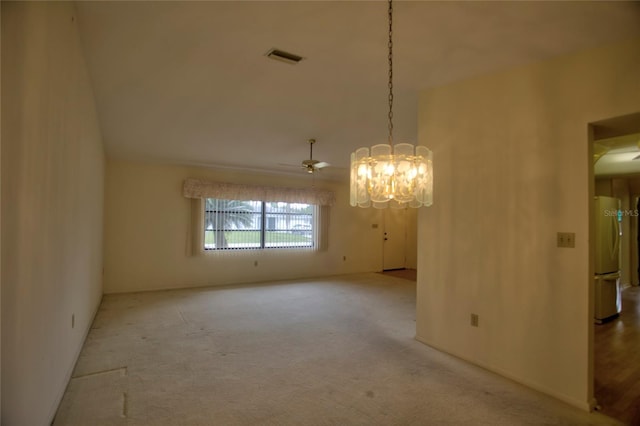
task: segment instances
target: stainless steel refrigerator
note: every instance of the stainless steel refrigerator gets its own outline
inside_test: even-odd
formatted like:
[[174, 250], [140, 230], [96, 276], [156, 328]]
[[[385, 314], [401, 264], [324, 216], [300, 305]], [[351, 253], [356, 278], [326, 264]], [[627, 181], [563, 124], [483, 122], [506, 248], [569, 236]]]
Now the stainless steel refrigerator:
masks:
[[600, 323], [618, 316], [621, 311], [620, 274], [620, 240], [622, 234], [620, 216], [620, 200], [611, 197], [597, 196], [595, 200], [595, 274], [594, 278], [595, 298], [595, 322]]

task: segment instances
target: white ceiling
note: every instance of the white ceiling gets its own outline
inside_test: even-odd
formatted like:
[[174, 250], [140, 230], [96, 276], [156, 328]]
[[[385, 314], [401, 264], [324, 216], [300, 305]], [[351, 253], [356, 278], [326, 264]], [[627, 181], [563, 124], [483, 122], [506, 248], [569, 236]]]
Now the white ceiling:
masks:
[[[107, 153], [110, 157], [257, 170], [305, 175], [303, 169], [282, 164], [297, 165], [308, 156], [307, 138], [317, 138], [313, 157], [334, 165], [321, 171], [321, 177], [334, 178], [346, 176], [350, 152], [358, 147], [387, 142], [387, 25], [386, 2], [376, 1], [90, 2], [77, 2], [81, 35], [94, 88]], [[640, 2], [438, 2], [400, 1], [394, 3], [394, 139], [416, 142], [418, 90], [504, 68], [511, 67], [640, 35]], [[307, 58], [295, 66], [271, 60], [263, 55], [273, 46]]]
[[595, 157], [594, 172], [596, 177], [609, 177], [625, 175], [636, 175], [640, 174], [640, 133], [633, 133], [622, 136], [597, 140], [594, 146], [594, 151], [603, 155]]

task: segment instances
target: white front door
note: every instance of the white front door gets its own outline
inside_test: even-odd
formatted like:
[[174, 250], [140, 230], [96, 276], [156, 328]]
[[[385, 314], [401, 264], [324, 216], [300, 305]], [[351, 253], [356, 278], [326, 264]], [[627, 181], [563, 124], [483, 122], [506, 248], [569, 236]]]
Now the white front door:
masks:
[[406, 209], [392, 209], [388, 208], [384, 210], [383, 247], [383, 270], [401, 269], [405, 268], [406, 252]]

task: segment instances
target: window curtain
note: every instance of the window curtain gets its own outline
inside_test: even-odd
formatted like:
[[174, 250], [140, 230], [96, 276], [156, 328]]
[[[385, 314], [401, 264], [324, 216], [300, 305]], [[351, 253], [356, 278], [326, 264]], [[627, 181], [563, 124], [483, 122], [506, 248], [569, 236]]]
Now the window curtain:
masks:
[[335, 200], [335, 195], [333, 191], [311, 188], [270, 187], [216, 182], [196, 179], [186, 179], [184, 183], [183, 194], [186, 198], [194, 198], [198, 199], [211, 198], [235, 200], [247, 200], [273, 202], [299, 203], [312, 204], [320, 206], [330, 206], [334, 204]]

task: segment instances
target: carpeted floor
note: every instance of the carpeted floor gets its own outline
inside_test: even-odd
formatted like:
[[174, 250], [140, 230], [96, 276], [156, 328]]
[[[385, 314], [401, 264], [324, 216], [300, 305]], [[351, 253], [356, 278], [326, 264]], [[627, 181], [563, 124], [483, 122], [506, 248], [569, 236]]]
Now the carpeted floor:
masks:
[[181, 290], [105, 296], [53, 425], [151, 425], [156, 426], [247, 425], [613, 425], [618, 423], [602, 415], [586, 413], [433, 349], [415, 341], [415, 282], [382, 274], [373, 273], [244, 286]]
[[379, 273], [398, 278], [402, 278], [414, 281], [416, 281], [417, 277], [417, 270], [413, 269], [397, 269], [393, 270], [387, 270]]

